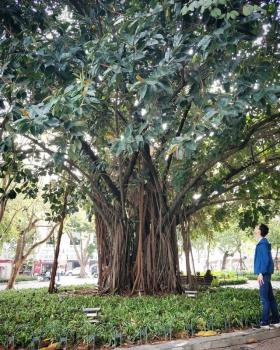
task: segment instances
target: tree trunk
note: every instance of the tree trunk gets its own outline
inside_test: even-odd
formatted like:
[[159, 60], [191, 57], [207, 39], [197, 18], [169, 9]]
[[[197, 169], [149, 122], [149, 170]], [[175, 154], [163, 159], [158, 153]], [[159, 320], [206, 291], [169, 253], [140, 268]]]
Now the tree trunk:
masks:
[[14, 287], [15, 282], [19, 271], [24, 261], [22, 260], [17, 260], [19, 261], [15, 261], [12, 270], [11, 275], [7, 284], [6, 289], [13, 289]]
[[276, 269], [278, 272], [279, 268], [278, 256], [279, 252], [279, 248], [277, 245], [276, 249], [275, 262]]
[[225, 251], [223, 257], [221, 270], [225, 270], [226, 268], [227, 259], [230, 255], [228, 251]]
[[48, 292], [53, 294], [56, 290], [55, 285], [55, 279], [57, 271], [59, 254], [60, 250], [61, 239], [63, 234], [64, 221], [67, 213], [67, 205], [68, 191], [67, 189], [65, 190], [63, 207], [61, 215], [60, 223], [57, 236], [57, 241], [55, 250], [54, 259], [52, 266], [51, 277]]
[[14, 283], [15, 285], [16, 278], [24, 260], [23, 259], [23, 254], [25, 243], [25, 230], [21, 231], [19, 236], [17, 239], [16, 250], [14, 262], [12, 270], [11, 275], [7, 284], [6, 289], [10, 289], [14, 288]]
[[22, 265], [30, 255], [35, 248], [46, 241], [53, 233], [57, 225], [54, 225], [47, 236], [43, 239], [42, 240], [35, 243], [25, 252], [26, 239], [26, 235], [30, 229], [32, 229], [35, 225], [37, 221], [37, 219], [35, 220], [30, 222], [26, 230], [23, 230], [17, 240], [16, 252], [15, 256], [14, 263], [10, 278], [7, 285], [6, 289], [11, 289], [13, 288], [19, 271]]
[[81, 260], [80, 263], [80, 276], [81, 278], [85, 278], [87, 276], [86, 271], [86, 266], [83, 260]]
[[240, 271], [244, 270], [243, 269], [243, 264], [244, 266], [243, 262], [242, 253], [241, 249], [238, 249], [239, 257], [239, 259]]
[[206, 266], [206, 270], [209, 270], [210, 268], [210, 243], [209, 241], [207, 247], [207, 251]]
[[180, 226], [182, 226], [182, 230], [183, 244], [185, 256], [186, 266], [186, 270], [188, 283], [190, 287], [193, 287], [193, 281], [191, 269], [190, 248], [190, 239], [188, 230], [189, 226], [188, 222], [187, 221]]
[[121, 207], [115, 207], [116, 214], [113, 215], [104, 207], [101, 214], [96, 212], [96, 232], [98, 252], [99, 270], [99, 288], [101, 292], [120, 293], [149, 293], [153, 294], [163, 292], [177, 292], [181, 291], [179, 268], [179, 261], [177, 245], [176, 226], [175, 218], [170, 218], [169, 224], [164, 227], [161, 226], [163, 214], [158, 192], [154, 187], [149, 184], [141, 184], [138, 191], [131, 194], [130, 201], [135, 204], [127, 210], [130, 219], [123, 218], [123, 212]]

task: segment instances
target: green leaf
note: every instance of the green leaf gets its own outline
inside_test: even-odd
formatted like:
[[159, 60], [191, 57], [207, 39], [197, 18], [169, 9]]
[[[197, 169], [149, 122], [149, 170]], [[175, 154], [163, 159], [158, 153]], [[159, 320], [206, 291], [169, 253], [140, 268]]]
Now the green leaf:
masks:
[[209, 45], [211, 41], [211, 36], [209, 35], [207, 35], [203, 37], [199, 42], [197, 46], [203, 50], [204, 51], [206, 50]]
[[216, 110], [211, 108], [211, 110], [210, 108], [204, 116], [204, 119], [209, 120], [215, 115], [219, 112], [217, 111]]
[[148, 85], [146, 85], [146, 84], [142, 86], [139, 91], [140, 98], [141, 100], [144, 99], [147, 91]]
[[243, 7], [243, 12], [244, 16], [247, 16], [251, 15], [254, 11], [254, 6], [250, 5], [246, 5], [244, 6]]
[[237, 11], [233, 10], [234, 11], [230, 11], [227, 15], [227, 18], [236, 19], [239, 15], [239, 13]]
[[185, 15], [189, 12], [192, 12], [200, 6], [199, 1], [192, 1], [188, 6], [186, 3], [182, 9], [181, 13], [183, 14], [181, 15]]
[[197, 149], [197, 145], [195, 141], [188, 141], [190, 142], [186, 142], [185, 145], [186, 149], [193, 151], [195, 151]]
[[218, 8], [213, 8], [215, 9], [211, 10], [210, 15], [211, 13], [211, 16], [215, 18], [219, 18], [220, 17], [222, 13], [220, 9]]

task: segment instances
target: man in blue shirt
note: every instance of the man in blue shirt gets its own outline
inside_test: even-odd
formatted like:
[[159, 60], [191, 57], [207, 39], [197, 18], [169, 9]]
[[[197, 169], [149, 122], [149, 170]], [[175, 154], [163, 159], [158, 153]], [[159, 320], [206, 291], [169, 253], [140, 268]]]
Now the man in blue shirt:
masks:
[[269, 229], [265, 224], [261, 224], [255, 228], [255, 236], [258, 241], [255, 252], [254, 263], [254, 273], [258, 275], [257, 280], [259, 284], [260, 297], [262, 304], [262, 311], [261, 328], [270, 329], [269, 323], [270, 310], [272, 314], [272, 321], [271, 326], [278, 328], [280, 328], [280, 321], [279, 317], [278, 306], [273, 293], [271, 282], [271, 276], [274, 272], [274, 265], [271, 252], [271, 245], [266, 238], [265, 238], [269, 231]]

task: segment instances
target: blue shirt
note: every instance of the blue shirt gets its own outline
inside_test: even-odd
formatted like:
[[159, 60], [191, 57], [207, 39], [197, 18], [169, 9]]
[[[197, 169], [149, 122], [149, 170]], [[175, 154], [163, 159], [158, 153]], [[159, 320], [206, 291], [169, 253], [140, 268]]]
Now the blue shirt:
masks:
[[254, 261], [254, 273], [257, 274], [261, 274], [259, 273], [266, 274], [273, 274], [274, 272], [274, 265], [271, 252], [271, 245], [266, 238], [262, 238], [259, 242], [256, 247]]

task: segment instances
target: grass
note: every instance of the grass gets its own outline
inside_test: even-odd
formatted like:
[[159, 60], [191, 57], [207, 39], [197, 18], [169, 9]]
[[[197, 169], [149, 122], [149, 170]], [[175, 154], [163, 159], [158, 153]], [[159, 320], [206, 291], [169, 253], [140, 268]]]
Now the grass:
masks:
[[[255, 274], [248, 272], [244, 272], [243, 276], [250, 280], [256, 280], [257, 276]], [[272, 281], [280, 281], [280, 272], [275, 272], [272, 276]]]
[[[14, 335], [16, 346], [29, 346], [33, 337], [50, 338], [54, 341], [66, 336], [69, 342], [74, 343], [84, 341], [90, 336], [94, 335], [99, 345], [113, 345], [120, 334], [123, 342], [136, 344], [145, 332], [149, 340], [163, 339], [168, 333], [168, 338], [207, 329], [224, 330], [230, 327], [241, 328], [248, 324], [255, 323], [259, 316], [260, 310], [258, 291], [248, 290], [217, 288], [219, 289], [207, 291], [199, 294], [198, 298], [194, 300], [183, 295], [176, 295], [132, 297], [108, 296], [104, 297], [98, 296], [83, 296], [79, 295], [71, 296], [61, 299], [57, 294], [49, 295], [46, 289], [33, 290], [5, 291], [0, 293], [0, 345], [5, 345], [8, 336]], [[99, 324], [91, 325], [82, 311], [82, 307], [101, 307], [102, 316]], [[277, 298], [280, 303], [279, 292]]]

